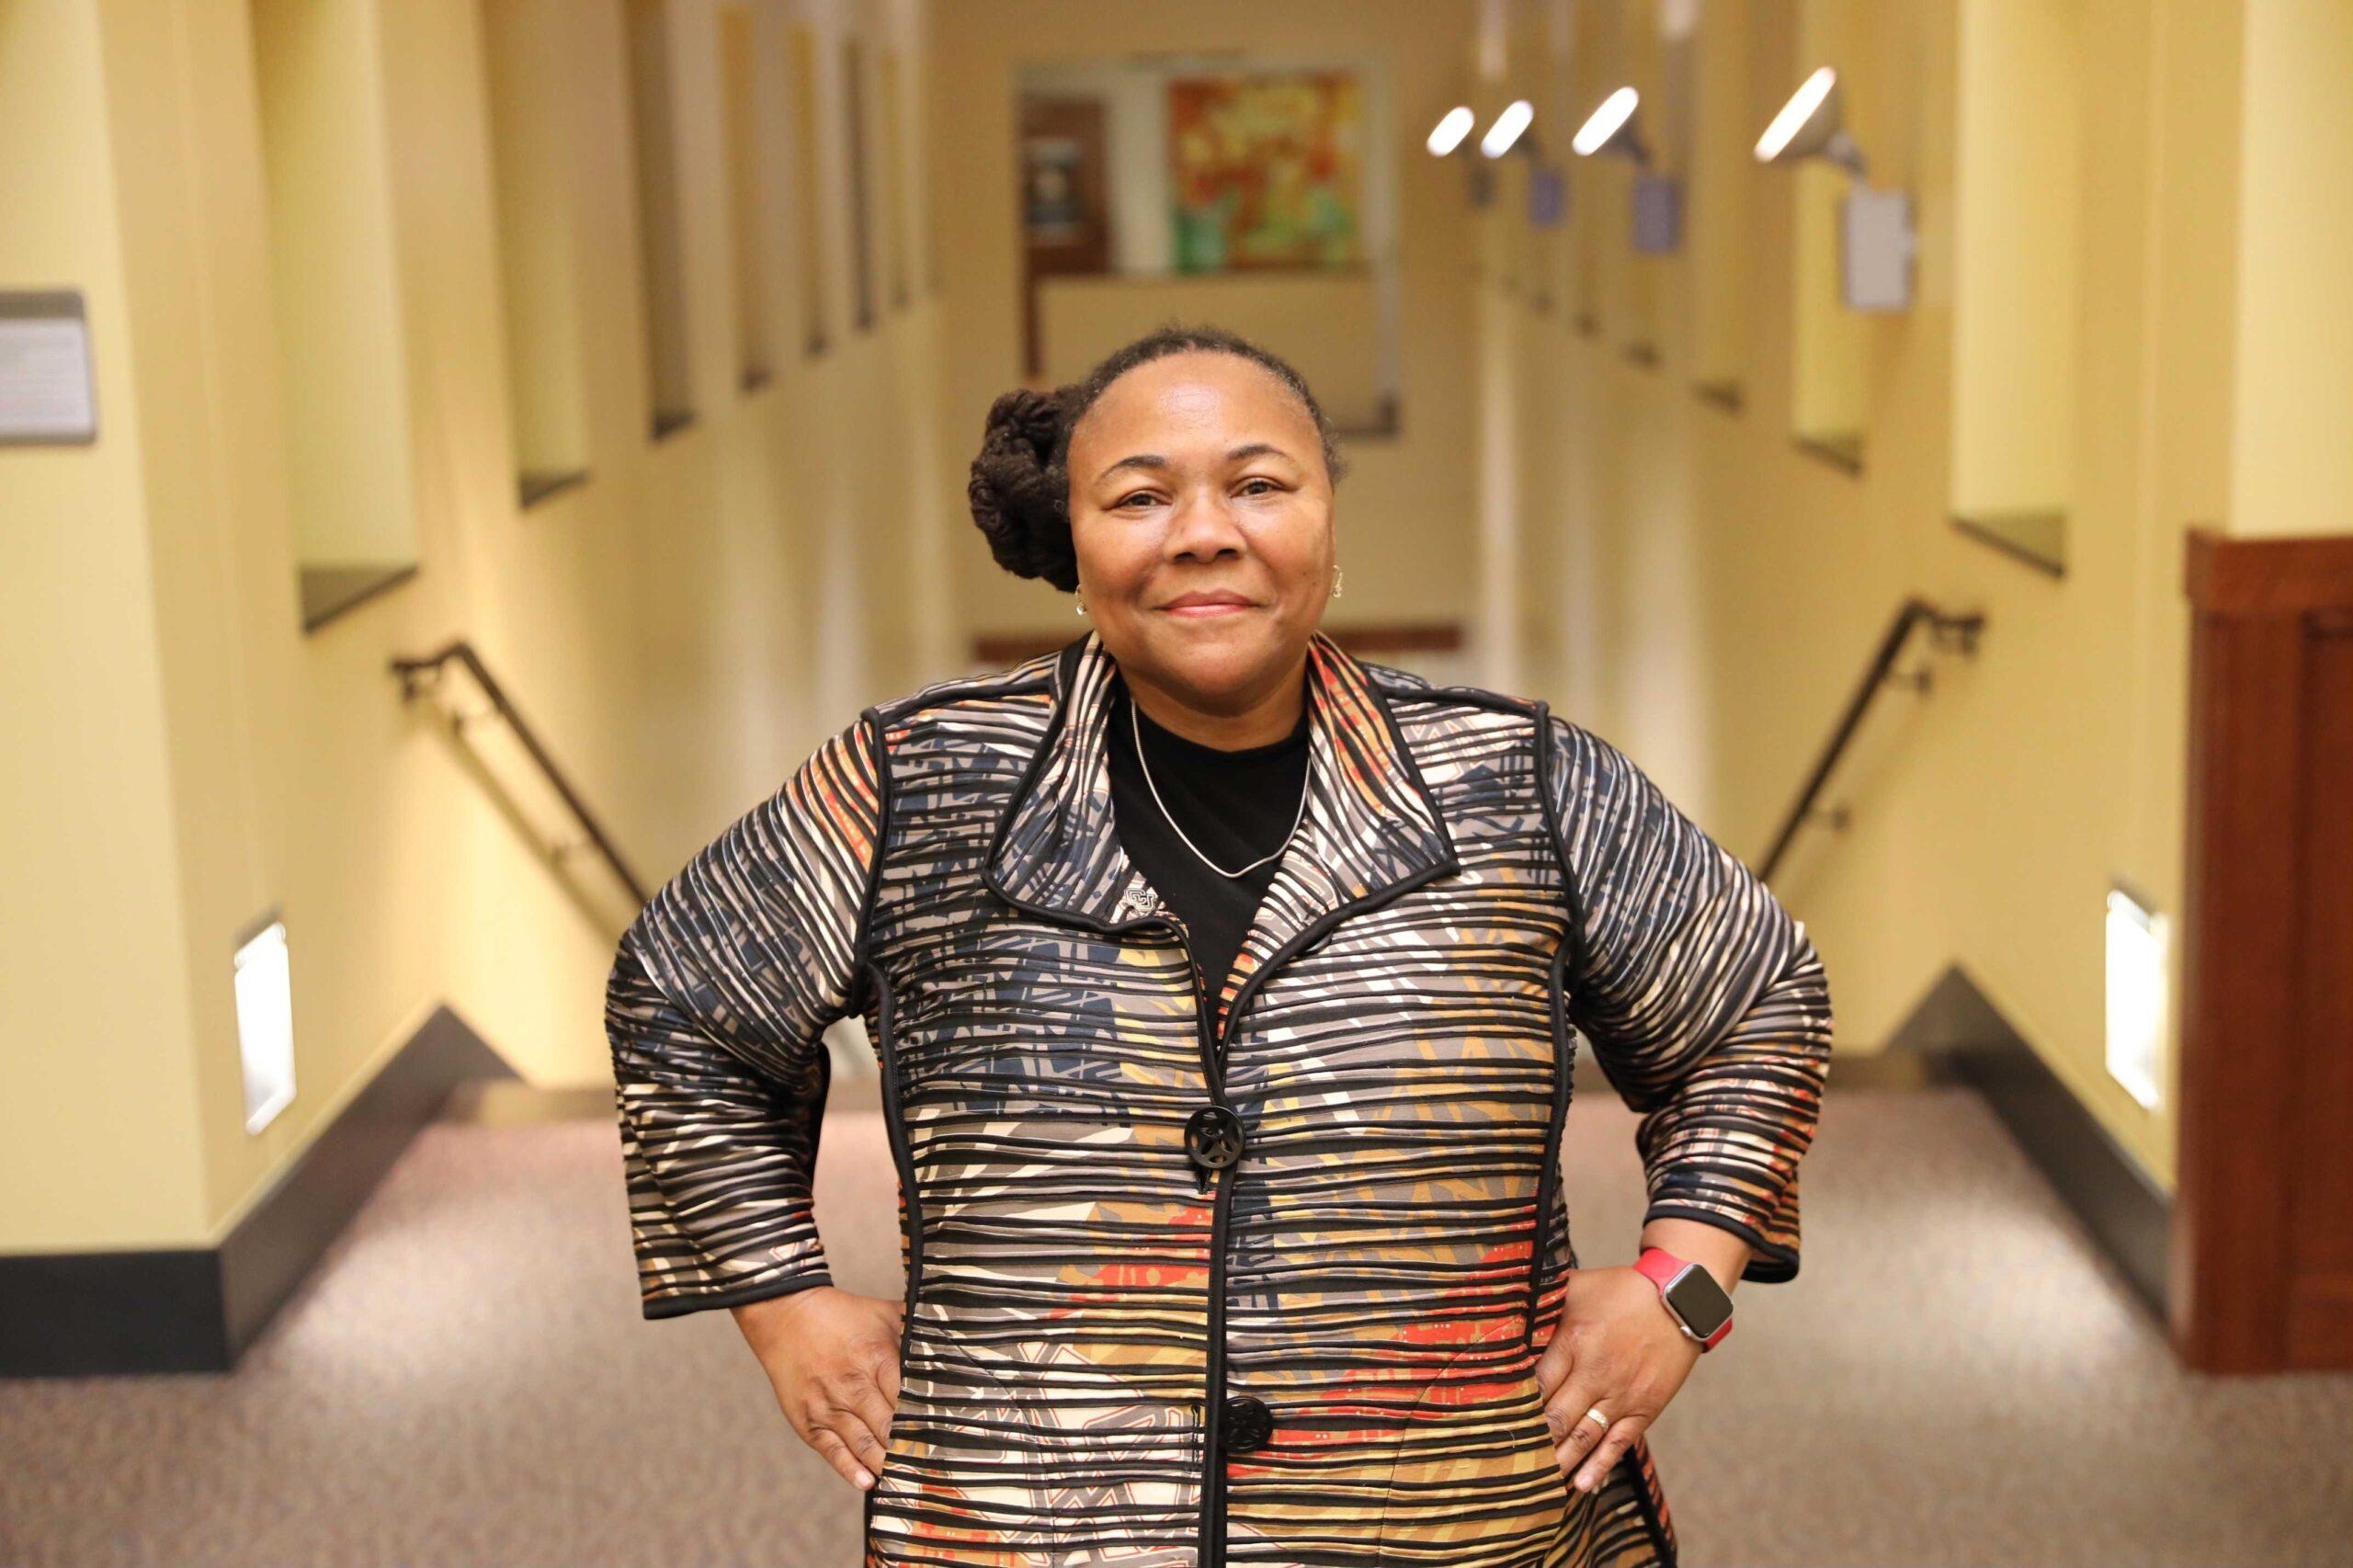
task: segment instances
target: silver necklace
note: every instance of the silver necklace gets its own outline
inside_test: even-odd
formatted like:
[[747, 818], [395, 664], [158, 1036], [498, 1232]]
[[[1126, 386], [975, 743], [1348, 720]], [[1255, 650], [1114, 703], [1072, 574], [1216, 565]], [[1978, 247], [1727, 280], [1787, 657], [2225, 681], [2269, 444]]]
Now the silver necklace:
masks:
[[1220, 866], [1199, 849], [1179, 825], [1163, 801], [1152, 778], [1142, 740], [1136, 704], [1131, 697], [1128, 700], [1131, 715], [1131, 733], [1139, 766], [1156, 806], [1170, 827], [1191, 852], [1214, 872], [1230, 880], [1239, 878], [1279, 857], [1295, 836], [1303, 815], [1308, 795], [1308, 778], [1303, 778], [1299, 806], [1290, 831], [1273, 851], [1237, 869], [1229, 870]]

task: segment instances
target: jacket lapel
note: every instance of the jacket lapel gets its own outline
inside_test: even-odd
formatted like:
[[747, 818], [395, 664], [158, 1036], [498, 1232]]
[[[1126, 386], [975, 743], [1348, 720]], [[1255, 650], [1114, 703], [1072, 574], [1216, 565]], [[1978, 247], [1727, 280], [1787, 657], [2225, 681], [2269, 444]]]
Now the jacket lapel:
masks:
[[[1266, 971], [1333, 924], [1459, 868], [1452, 842], [1381, 695], [1355, 660], [1320, 631], [1309, 647], [1310, 753], [1307, 810], [1263, 901], [1221, 999], [1221, 1012]], [[1118, 838], [1110, 790], [1107, 731], [1116, 664], [1093, 631], [1066, 648], [1054, 665], [1054, 710], [1046, 737], [1004, 810], [993, 840], [984, 880], [1016, 907], [1102, 930], [1133, 922], [1153, 903]]]
[[1119, 906], [1137, 876], [1115, 832], [1107, 737], [1112, 679], [1118, 668], [1094, 631], [1066, 647], [1053, 665], [1053, 710], [1045, 737], [1003, 812], [993, 839], [984, 880], [1000, 896], [1026, 911], [1102, 929], [1125, 917]]

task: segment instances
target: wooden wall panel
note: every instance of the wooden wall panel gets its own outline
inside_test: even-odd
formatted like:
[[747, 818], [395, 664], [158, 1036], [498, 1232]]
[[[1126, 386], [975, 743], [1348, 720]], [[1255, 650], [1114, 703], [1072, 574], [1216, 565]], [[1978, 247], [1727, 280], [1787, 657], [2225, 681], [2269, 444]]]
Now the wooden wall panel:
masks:
[[2353, 539], [2229, 539], [2200, 529], [2190, 535], [2186, 580], [2193, 608], [2178, 1178], [2171, 1293], [2176, 1345], [2190, 1366], [2219, 1372], [2353, 1367]]

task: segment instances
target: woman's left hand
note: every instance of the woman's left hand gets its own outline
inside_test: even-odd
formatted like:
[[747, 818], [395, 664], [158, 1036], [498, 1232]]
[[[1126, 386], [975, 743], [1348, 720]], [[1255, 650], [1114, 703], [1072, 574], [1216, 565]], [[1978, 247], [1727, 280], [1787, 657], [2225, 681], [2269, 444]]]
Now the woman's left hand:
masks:
[[[1652, 1279], [1630, 1266], [1574, 1270], [1567, 1276], [1558, 1326], [1538, 1364], [1537, 1376], [1546, 1394], [1545, 1411], [1563, 1469], [1579, 1490], [1591, 1492], [1680, 1388], [1702, 1351], [1675, 1323]], [[1609, 1420], [1607, 1430], [1585, 1413], [1596, 1408]]]

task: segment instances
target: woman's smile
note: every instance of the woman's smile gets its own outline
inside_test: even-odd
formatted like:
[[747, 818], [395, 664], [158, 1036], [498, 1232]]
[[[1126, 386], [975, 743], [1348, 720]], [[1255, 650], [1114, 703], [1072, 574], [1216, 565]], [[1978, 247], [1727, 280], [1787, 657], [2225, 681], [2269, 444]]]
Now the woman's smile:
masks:
[[1232, 590], [1194, 590], [1180, 595], [1160, 607], [1164, 611], [1182, 619], [1211, 619], [1238, 613], [1256, 607], [1254, 601]]

